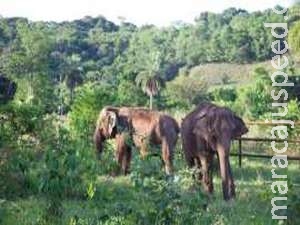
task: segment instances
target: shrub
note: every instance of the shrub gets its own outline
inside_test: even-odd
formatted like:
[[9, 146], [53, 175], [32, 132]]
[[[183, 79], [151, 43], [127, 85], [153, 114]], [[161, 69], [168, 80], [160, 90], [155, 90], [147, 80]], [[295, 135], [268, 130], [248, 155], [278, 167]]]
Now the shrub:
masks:
[[167, 107], [182, 109], [182, 108], [187, 109], [188, 109], [193, 105], [197, 104], [202, 101], [208, 98], [207, 93], [207, 86], [206, 82], [202, 79], [198, 77], [194, 76], [188, 76], [180, 75], [173, 80], [169, 82], [167, 82], [163, 95], [166, 99], [166, 103]]
[[270, 112], [271, 110], [271, 97], [265, 84], [263, 81], [260, 80], [256, 82], [238, 90], [238, 97], [233, 107], [235, 111], [236, 111], [240, 114], [253, 119], [257, 119], [259, 118], [266, 113]]
[[217, 88], [212, 91], [211, 92], [212, 99], [216, 102], [220, 103], [231, 102], [231, 103], [235, 101], [237, 98], [237, 92], [235, 88], [231, 87], [226, 88], [220, 87], [222, 88]]
[[107, 105], [114, 105], [116, 102], [116, 93], [114, 87], [107, 85], [100, 85], [96, 83], [88, 83], [77, 89], [76, 97], [69, 116], [70, 120], [70, 125], [72, 133], [77, 137], [81, 137], [87, 140], [92, 136], [93, 130], [99, 113], [102, 108]]

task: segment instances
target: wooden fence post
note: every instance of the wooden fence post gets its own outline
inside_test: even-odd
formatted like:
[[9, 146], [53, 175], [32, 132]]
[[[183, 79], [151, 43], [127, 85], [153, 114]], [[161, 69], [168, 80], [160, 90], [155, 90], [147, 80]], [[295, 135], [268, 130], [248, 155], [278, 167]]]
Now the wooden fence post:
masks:
[[238, 157], [239, 155], [239, 166], [241, 169], [242, 163], [242, 141], [243, 140], [239, 139], [239, 152]]

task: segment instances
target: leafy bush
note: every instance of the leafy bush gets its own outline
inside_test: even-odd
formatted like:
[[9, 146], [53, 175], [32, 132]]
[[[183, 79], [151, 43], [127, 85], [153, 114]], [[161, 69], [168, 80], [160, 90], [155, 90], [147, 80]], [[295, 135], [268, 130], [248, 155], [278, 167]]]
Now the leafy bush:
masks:
[[145, 106], [148, 100], [141, 90], [135, 83], [128, 81], [124, 80], [120, 82], [118, 86], [118, 92], [117, 97], [118, 95], [118, 102], [121, 104], [119, 105], [134, 106]]
[[1, 106], [0, 145], [0, 173], [1, 177], [0, 184], [0, 196], [5, 196], [5, 198], [9, 198], [27, 195], [28, 194], [36, 193], [37, 191], [36, 166], [37, 151], [39, 151], [40, 133], [37, 133], [37, 130], [41, 131], [44, 123], [41, 112], [38, 107], [28, 104], [17, 105], [15, 104], [10, 104], [5, 106]]
[[169, 82], [167, 82], [163, 95], [166, 99], [166, 106], [172, 108], [183, 109], [181, 108], [188, 109], [193, 105], [197, 104], [202, 101], [208, 98], [207, 93], [207, 86], [206, 82], [202, 79], [198, 77], [194, 76], [188, 76], [180, 75], [173, 80]]
[[249, 84], [237, 89], [237, 99], [233, 105], [233, 109], [241, 115], [243, 115], [252, 119], [257, 119], [262, 117], [266, 113], [271, 112], [271, 106], [272, 98], [271, 100], [270, 90], [272, 86], [270, 83], [271, 82], [268, 76], [269, 72], [265, 69], [261, 67], [257, 67], [252, 73], [253, 81]]
[[216, 102], [220, 103], [227, 102], [234, 102], [237, 98], [237, 92], [235, 88], [231, 87], [227, 88], [216, 88], [212, 90], [210, 94], [212, 95], [212, 99]]
[[271, 108], [270, 104], [271, 102], [271, 97], [269, 93], [267, 92], [265, 83], [263, 82], [257, 82], [253, 85], [251, 85], [240, 90], [238, 93], [239, 98], [235, 104], [236, 106], [238, 105], [240, 112], [243, 112], [245, 116], [249, 117], [253, 119], [255, 118], [259, 118], [264, 114], [268, 112], [270, 112]]
[[115, 87], [108, 85], [101, 85], [97, 83], [89, 83], [84, 85], [76, 90], [76, 97], [72, 106], [71, 111], [69, 115], [70, 121], [70, 126], [72, 133], [78, 137], [81, 137], [87, 140], [91, 137], [95, 126], [96, 121], [100, 111], [104, 106], [108, 105], [112, 105], [116, 103], [116, 96]]

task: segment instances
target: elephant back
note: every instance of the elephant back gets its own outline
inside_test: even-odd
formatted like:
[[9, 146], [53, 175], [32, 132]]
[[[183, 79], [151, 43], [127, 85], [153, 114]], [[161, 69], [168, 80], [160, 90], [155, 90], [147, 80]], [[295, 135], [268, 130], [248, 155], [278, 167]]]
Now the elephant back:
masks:
[[199, 105], [195, 111], [193, 125], [195, 123], [194, 132], [202, 135], [216, 138], [221, 137], [225, 135], [231, 138], [235, 138], [240, 136], [248, 132], [248, 130], [245, 124], [241, 118], [236, 115], [229, 109], [225, 107], [220, 107], [215, 105], [211, 103], [204, 103]]

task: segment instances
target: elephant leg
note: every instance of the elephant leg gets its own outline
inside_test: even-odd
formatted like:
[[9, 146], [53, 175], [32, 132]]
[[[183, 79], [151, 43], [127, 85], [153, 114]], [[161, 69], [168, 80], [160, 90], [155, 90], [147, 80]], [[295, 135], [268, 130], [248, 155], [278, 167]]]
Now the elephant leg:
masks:
[[147, 143], [144, 138], [140, 136], [135, 135], [134, 134], [133, 139], [135, 146], [137, 146], [141, 157], [143, 159], [145, 159], [148, 153], [147, 146], [148, 148]]
[[200, 184], [203, 178], [202, 167], [201, 163], [201, 159], [199, 156], [194, 158], [195, 171], [194, 175], [193, 175], [196, 181]]
[[168, 175], [172, 174], [173, 170], [173, 163], [172, 165], [173, 156], [172, 149], [166, 139], [165, 138], [162, 142], [162, 158], [164, 162], [165, 167], [165, 171], [167, 175]]
[[219, 158], [220, 170], [222, 181], [223, 196], [225, 200], [229, 200], [230, 199], [229, 192], [229, 167], [228, 169], [229, 163], [229, 145], [218, 143], [217, 146], [217, 150]]
[[214, 156], [214, 152], [211, 150], [209, 150], [209, 152], [206, 158], [207, 160], [208, 179], [207, 181], [208, 191], [210, 193], [212, 193], [214, 191], [213, 176], [213, 166]]
[[213, 163], [213, 158], [214, 154], [211, 152], [207, 152], [207, 154], [206, 155], [201, 157], [202, 171], [202, 184], [204, 188], [204, 190], [210, 194], [213, 192], [213, 179], [212, 175]]
[[183, 145], [182, 146], [184, 151], [184, 155], [187, 165], [190, 169], [194, 169], [195, 171], [192, 175], [194, 180], [198, 180], [198, 171], [200, 171], [201, 165], [200, 161], [196, 155], [194, 153], [192, 146], [196, 146], [196, 144], [192, 144], [192, 140], [187, 141], [186, 139], [181, 140], [183, 141]]
[[214, 154], [215, 153], [211, 152], [208, 157], [208, 163], [209, 179], [209, 188], [211, 194], [214, 190], [213, 181], [213, 164]]
[[123, 155], [122, 162], [121, 166], [123, 174], [126, 175], [128, 174], [130, 169], [131, 155], [131, 148], [128, 146], [126, 146], [126, 150], [125, 148]]
[[124, 175], [128, 174], [130, 165], [131, 157], [131, 149], [127, 144], [126, 146], [124, 135], [119, 135], [116, 137], [117, 145], [116, 157], [119, 167], [121, 168], [122, 172]]

